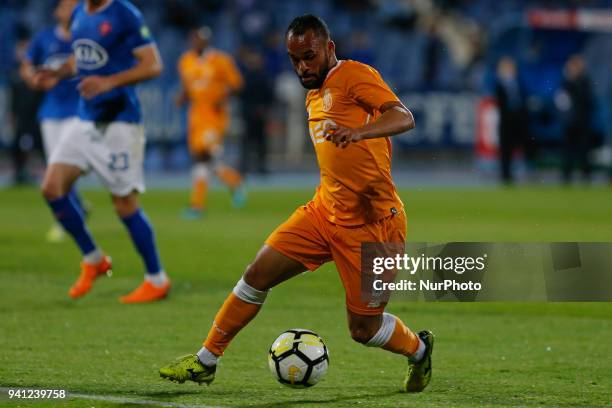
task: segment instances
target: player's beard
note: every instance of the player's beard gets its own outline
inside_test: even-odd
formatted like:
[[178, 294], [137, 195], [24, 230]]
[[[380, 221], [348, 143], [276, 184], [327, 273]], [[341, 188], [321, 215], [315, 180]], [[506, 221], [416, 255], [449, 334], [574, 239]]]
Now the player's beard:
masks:
[[322, 66], [322, 68], [315, 76], [316, 80], [313, 82], [305, 83], [302, 78], [298, 76], [300, 81], [302, 85], [305, 89], [319, 89], [322, 85], [326, 78], [331, 68], [329, 63], [330, 59], [327, 53], [325, 57], [325, 62]]

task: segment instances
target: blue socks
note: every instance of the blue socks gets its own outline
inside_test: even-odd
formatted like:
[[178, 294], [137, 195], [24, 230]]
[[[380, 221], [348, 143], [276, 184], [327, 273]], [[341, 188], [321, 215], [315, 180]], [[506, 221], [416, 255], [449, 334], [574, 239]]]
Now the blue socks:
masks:
[[75, 205], [81, 214], [84, 219], [86, 215], [86, 214], [81, 198], [76, 188], [77, 187], [71, 187], [73, 188], [69, 191], [68, 195], [72, 200]]
[[74, 239], [79, 247], [83, 255], [87, 255], [96, 250], [96, 246], [92, 237], [85, 224], [81, 208], [74, 199], [74, 193], [71, 193], [55, 200], [47, 200], [48, 204], [52, 210], [56, 219]]
[[[63, 227], [75, 240], [86, 260], [88, 254], [97, 253], [97, 247], [91, 235], [84, 222], [83, 212], [76, 198], [76, 194], [75, 190], [71, 190], [69, 194], [55, 200], [47, 200], [48, 204], [52, 210], [56, 219]], [[140, 208], [133, 214], [122, 219], [129, 232], [134, 244], [144, 261], [148, 275], [160, 275], [161, 280], [166, 280], [162, 270], [156, 246], [154, 232], [151, 225], [143, 212]]]
[[138, 209], [136, 212], [122, 219], [130, 234], [134, 244], [144, 261], [148, 275], [154, 275], [160, 273], [162, 270], [156, 246], [154, 232], [152, 227], [142, 209]]

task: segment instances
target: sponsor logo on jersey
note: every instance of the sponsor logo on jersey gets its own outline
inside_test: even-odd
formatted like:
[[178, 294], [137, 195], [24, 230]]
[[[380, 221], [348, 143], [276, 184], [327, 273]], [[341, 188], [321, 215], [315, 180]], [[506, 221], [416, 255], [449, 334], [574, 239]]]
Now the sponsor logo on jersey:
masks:
[[73, 48], [78, 68], [88, 70], [93, 70], [104, 66], [108, 61], [108, 53], [101, 45], [90, 39], [78, 39], [73, 44]]

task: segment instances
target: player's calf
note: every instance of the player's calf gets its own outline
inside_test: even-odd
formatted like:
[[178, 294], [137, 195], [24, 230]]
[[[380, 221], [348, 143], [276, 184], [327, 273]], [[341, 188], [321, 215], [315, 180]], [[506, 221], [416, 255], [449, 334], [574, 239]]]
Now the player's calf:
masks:
[[381, 315], [369, 316], [359, 315], [349, 312], [349, 329], [351, 337], [353, 340], [361, 344], [367, 344], [375, 335], [378, 331], [381, 325]]
[[353, 329], [350, 331], [351, 337], [353, 340], [361, 344], [367, 344], [368, 342], [373, 336], [372, 332], [366, 329], [363, 329], [359, 328], [357, 329]]

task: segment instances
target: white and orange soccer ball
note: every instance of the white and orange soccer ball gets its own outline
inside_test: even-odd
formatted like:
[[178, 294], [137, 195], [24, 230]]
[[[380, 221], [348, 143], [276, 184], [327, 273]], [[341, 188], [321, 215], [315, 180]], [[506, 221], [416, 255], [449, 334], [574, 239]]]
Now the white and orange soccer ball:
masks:
[[292, 329], [284, 332], [275, 340], [269, 350], [268, 361], [270, 369], [273, 375], [281, 384], [294, 388], [301, 388], [310, 387], [318, 383], [326, 374], [329, 364], [329, 354], [326, 346], [321, 338], [314, 332], [303, 329]]

